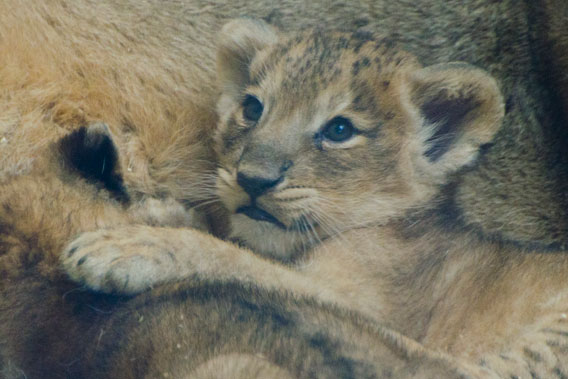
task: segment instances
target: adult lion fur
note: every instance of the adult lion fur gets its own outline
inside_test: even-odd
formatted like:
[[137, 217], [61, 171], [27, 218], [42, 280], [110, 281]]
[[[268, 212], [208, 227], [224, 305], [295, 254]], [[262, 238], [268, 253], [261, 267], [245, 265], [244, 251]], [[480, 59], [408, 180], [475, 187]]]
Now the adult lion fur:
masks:
[[[262, 18], [285, 30], [301, 29], [323, 23], [349, 30], [364, 29], [387, 33], [427, 65], [461, 59], [486, 69], [499, 81], [507, 103], [506, 124], [476, 170], [467, 174], [456, 190], [454, 213], [457, 219], [476, 226], [483, 233], [523, 243], [537, 243], [553, 248], [566, 243], [566, 184], [562, 92], [545, 81], [550, 69], [541, 58], [542, 47], [557, 46], [551, 59], [561, 76], [564, 51], [555, 33], [542, 31], [542, 20], [529, 18], [534, 2], [451, 1], [411, 2], [277, 2], [192, 2], [123, 1], [4, 1], [0, 4], [0, 238], [2, 282], [2, 363], [5, 377], [61, 377], [90, 366], [82, 360], [82, 346], [104, 356], [113, 354], [97, 350], [97, 342], [112, 344], [98, 319], [112, 318], [99, 302], [113, 301], [119, 309], [139, 306], [151, 313], [165, 304], [155, 309], [139, 299], [131, 302], [76, 292], [59, 268], [59, 253], [72, 237], [85, 230], [141, 222], [135, 206], [148, 197], [170, 198], [190, 206], [211, 200], [210, 186], [214, 165], [210, 138], [216, 122], [214, 106], [218, 91], [215, 85], [214, 57], [217, 32], [227, 19], [243, 15]], [[123, 180], [117, 191], [109, 191], [105, 182], [86, 180], [82, 172], [66, 161], [59, 140], [74, 130], [104, 120], [117, 150], [116, 175]], [[171, 296], [181, 300], [187, 297], [174, 289]], [[169, 320], [155, 322], [169, 328]]]

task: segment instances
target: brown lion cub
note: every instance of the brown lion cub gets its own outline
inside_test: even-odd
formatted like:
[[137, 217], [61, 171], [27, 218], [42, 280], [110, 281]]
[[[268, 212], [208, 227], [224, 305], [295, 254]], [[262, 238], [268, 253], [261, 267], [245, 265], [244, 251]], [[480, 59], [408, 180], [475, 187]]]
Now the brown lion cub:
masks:
[[218, 104], [220, 123], [215, 142], [219, 159], [218, 195], [231, 214], [232, 239], [239, 244], [223, 241], [197, 230], [135, 226], [85, 233], [70, 244], [62, 259], [71, 277], [97, 290], [130, 294], [192, 275], [218, 280], [237, 279], [280, 291], [289, 291], [352, 309], [397, 330], [429, 347], [483, 366], [500, 373], [547, 375], [554, 369], [568, 374], [568, 321], [568, 254], [521, 251], [516, 246], [483, 240], [477, 234], [453, 228], [445, 220], [443, 188], [453, 174], [474, 162], [482, 146], [490, 141], [500, 125], [505, 110], [497, 83], [487, 73], [463, 63], [451, 63], [422, 68], [414, 57], [377, 36], [366, 33], [347, 34], [315, 30], [285, 37], [263, 22], [240, 20], [225, 25], [218, 53], [218, 72], [223, 92]]

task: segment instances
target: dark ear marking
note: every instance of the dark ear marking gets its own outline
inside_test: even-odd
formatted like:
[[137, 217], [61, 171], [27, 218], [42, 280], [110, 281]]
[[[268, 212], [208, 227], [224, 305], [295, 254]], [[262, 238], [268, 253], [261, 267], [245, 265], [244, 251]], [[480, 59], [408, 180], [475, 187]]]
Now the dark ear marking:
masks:
[[480, 103], [473, 98], [464, 97], [452, 99], [440, 93], [440, 97], [435, 97], [423, 105], [421, 109], [423, 116], [428, 123], [437, 126], [432, 136], [428, 138], [427, 142], [430, 147], [424, 154], [432, 161], [436, 161], [449, 150], [452, 145], [459, 135], [460, 131], [455, 129], [466, 116], [472, 111], [479, 107]]
[[118, 163], [118, 154], [108, 128], [105, 124], [97, 123], [86, 127], [81, 127], [61, 139], [58, 147], [62, 157], [65, 167], [70, 169], [87, 180], [102, 186], [114, 195], [115, 198], [120, 201], [128, 201], [129, 197], [124, 186], [122, 176], [120, 175]]
[[490, 142], [501, 124], [504, 113], [503, 99], [496, 82], [489, 74], [482, 70], [460, 62], [435, 65], [417, 70], [409, 76], [409, 99], [411, 104], [419, 113], [422, 123], [418, 128], [424, 142], [423, 155], [440, 169], [447, 170], [455, 170], [473, 161], [477, 155], [482, 145]]

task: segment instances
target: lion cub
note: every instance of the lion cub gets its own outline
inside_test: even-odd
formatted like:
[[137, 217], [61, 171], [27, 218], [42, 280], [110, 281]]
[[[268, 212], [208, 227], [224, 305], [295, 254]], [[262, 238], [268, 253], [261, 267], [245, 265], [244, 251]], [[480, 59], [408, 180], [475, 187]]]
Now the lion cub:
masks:
[[195, 275], [216, 280], [239, 280], [315, 298], [355, 310], [433, 348], [504, 373], [545, 375], [553, 368], [568, 374], [566, 350], [568, 343], [568, 281], [568, 254], [528, 252], [503, 243], [486, 241], [475, 234], [453, 228], [444, 211], [443, 187], [454, 173], [474, 162], [482, 146], [490, 141], [500, 125], [505, 110], [497, 83], [487, 73], [463, 63], [451, 63], [422, 68], [414, 57], [392, 45], [388, 40], [366, 33], [347, 34], [316, 30], [289, 36], [282, 35], [261, 21], [239, 20], [224, 26], [218, 54], [218, 74], [223, 93], [218, 104], [220, 123], [215, 141], [219, 160], [218, 196], [230, 213], [233, 244], [196, 230], [135, 226], [85, 233], [70, 244], [62, 259], [70, 277], [97, 290], [133, 294], [159, 284]]

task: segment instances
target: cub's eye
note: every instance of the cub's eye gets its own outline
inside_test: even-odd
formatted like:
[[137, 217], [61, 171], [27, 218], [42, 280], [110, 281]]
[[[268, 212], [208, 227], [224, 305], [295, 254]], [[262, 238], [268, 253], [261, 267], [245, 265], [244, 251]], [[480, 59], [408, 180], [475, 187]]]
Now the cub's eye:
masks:
[[330, 141], [337, 142], [343, 142], [348, 140], [354, 135], [356, 131], [350, 120], [343, 117], [336, 117], [328, 122], [325, 126], [322, 132], [323, 137]]
[[259, 120], [262, 114], [263, 110], [263, 104], [259, 100], [259, 99], [254, 96], [250, 95], [246, 95], [246, 96], [242, 104], [243, 110], [243, 116], [246, 120], [250, 121], [255, 122]]

